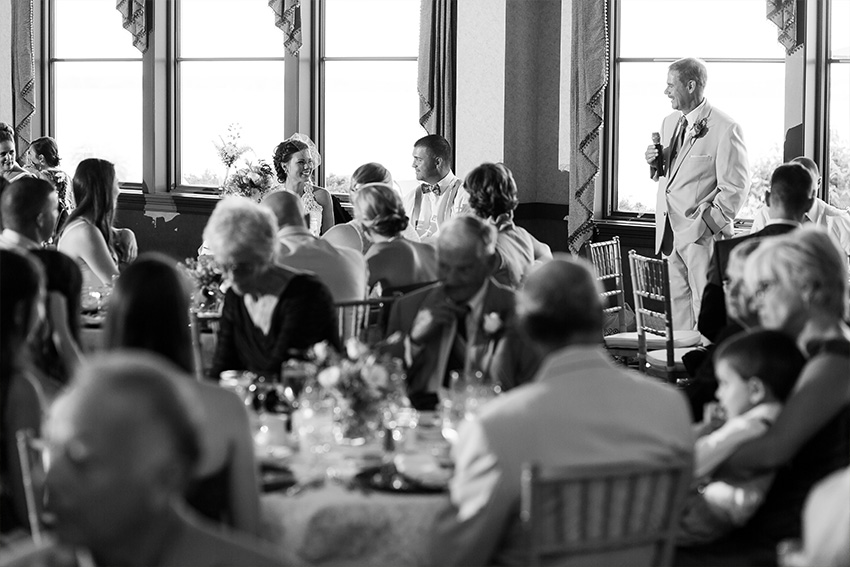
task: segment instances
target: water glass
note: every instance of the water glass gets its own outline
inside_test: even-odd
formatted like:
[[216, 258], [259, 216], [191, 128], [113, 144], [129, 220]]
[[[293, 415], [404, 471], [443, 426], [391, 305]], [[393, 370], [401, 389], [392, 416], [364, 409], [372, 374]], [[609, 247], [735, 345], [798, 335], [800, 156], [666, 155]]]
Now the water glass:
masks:
[[219, 383], [222, 388], [236, 393], [245, 405], [250, 407], [253, 401], [251, 393], [249, 389], [257, 375], [247, 371], [237, 370], [228, 370], [220, 373], [220, 378]]
[[416, 451], [417, 447], [417, 429], [419, 418], [419, 414], [414, 408], [406, 407], [402, 407], [397, 409], [391, 419], [387, 424], [388, 429], [392, 432], [393, 443], [396, 453], [411, 453]]

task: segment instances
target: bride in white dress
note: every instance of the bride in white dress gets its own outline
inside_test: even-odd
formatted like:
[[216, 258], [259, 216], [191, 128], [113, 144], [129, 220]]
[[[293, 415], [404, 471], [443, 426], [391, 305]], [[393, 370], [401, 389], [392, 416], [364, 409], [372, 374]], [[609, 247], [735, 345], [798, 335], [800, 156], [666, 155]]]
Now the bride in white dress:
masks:
[[276, 147], [274, 153], [274, 166], [281, 184], [277, 187], [293, 193], [301, 198], [308, 221], [309, 231], [316, 236], [320, 236], [334, 225], [333, 205], [329, 192], [323, 188], [315, 187], [312, 182], [313, 171], [321, 164], [321, 157], [312, 141], [307, 136], [297, 133]]

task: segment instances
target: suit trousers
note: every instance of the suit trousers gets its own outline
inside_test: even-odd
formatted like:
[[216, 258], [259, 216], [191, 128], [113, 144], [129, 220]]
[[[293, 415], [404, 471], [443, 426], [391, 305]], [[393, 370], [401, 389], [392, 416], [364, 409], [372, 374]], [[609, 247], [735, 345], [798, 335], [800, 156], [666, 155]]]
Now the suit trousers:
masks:
[[675, 238], [673, 244], [673, 249], [669, 255], [665, 255], [668, 261], [670, 284], [671, 303], [673, 314], [673, 325], [675, 330], [695, 330], [700, 310], [703, 291], [707, 282], [707, 274], [713, 248], [714, 239], [708, 227], [696, 242], [681, 242]]

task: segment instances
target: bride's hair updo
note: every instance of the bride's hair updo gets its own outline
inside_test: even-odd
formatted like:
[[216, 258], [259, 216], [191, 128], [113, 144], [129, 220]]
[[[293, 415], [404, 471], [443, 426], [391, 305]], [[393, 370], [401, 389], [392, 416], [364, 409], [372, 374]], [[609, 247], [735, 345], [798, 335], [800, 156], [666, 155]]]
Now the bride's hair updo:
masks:
[[370, 231], [386, 237], [394, 237], [407, 227], [409, 220], [406, 214], [401, 200], [397, 193], [388, 185], [380, 183], [373, 183], [362, 186], [352, 194], [353, 205], [355, 210], [355, 216], [359, 218], [365, 228]]
[[307, 150], [314, 163], [314, 167], [320, 166], [322, 162], [322, 158], [316, 146], [308, 136], [298, 133], [296, 133], [275, 147], [273, 154], [273, 160], [275, 171], [280, 182], [285, 182], [287, 175], [284, 165], [288, 163], [296, 153]]
[[279, 181], [284, 183], [288, 175], [283, 166], [288, 162], [295, 153], [309, 149], [308, 145], [298, 140], [293, 140], [289, 139], [281, 143], [275, 148], [273, 158], [274, 167]]

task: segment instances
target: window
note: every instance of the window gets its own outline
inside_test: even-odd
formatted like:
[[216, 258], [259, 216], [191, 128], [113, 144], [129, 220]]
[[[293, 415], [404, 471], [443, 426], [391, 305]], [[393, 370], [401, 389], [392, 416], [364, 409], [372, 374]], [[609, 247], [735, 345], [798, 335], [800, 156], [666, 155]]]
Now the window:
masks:
[[227, 139], [232, 124], [239, 135], [239, 144], [251, 148], [243, 156], [244, 160], [255, 162], [261, 159], [271, 163], [274, 147], [284, 138], [284, 58], [283, 33], [274, 25], [274, 13], [269, 9], [267, 0], [179, 0], [177, 14], [178, 54], [176, 60], [177, 140], [177, 176], [180, 185], [219, 187], [223, 181], [225, 168], [218, 156], [215, 144]]
[[831, 0], [829, 15], [831, 24], [829, 46], [828, 75], [829, 79], [828, 104], [828, 163], [824, 169], [824, 179], [828, 187], [827, 199], [832, 204], [841, 208], [850, 208], [850, 37], [847, 33], [847, 28], [850, 21], [850, 0]]
[[115, 9], [115, 0], [53, 0], [53, 25], [49, 61], [51, 77], [53, 133], [59, 147], [62, 168], [72, 176], [80, 160], [92, 157], [104, 158], [115, 163], [119, 181], [141, 183], [142, 176], [142, 55], [132, 44], [132, 36], [122, 28], [120, 13]]
[[391, 172], [395, 181], [405, 190], [417, 184], [411, 165], [411, 153], [414, 141], [426, 134], [419, 124], [419, 99], [417, 91], [417, 62], [420, 0], [323, 0], [323, 47], [320, 54], [322, 80], [319, 97], [323, 168], [326, 186], [333, 191], [344, 191], [348, 186], [351, 173], [359, 166], [368, 162], [379, 162]]
[[609, 146], [613, 151], [608, 170], [613, 186], [608, 207], [610, 212], [632, 217], [654, 212], [657, 186], [649, 177], [649, 169], [643, 157], [645, 148], [651, 143], [651, 133], [660, 131], [662, 119], [672, 111], [664, 92], [668, 64], [681, 57], [694, 56], [704, 60], [708, 68], [708, 81], [705, 94], [710, 103], [728, 114], [742, 126], [752, 177], [751, 193], [739, 214], [739, 218], [750, 218], [761, 205], [763, 192], [772, 170], [781, 162], [784, 131], [785, 56], [783, 47], [777, 42], [777, 28], [765, 18], [765, 0], [612, 0], [614, 8], [614, 64], [612, 70], [612, 131]]

